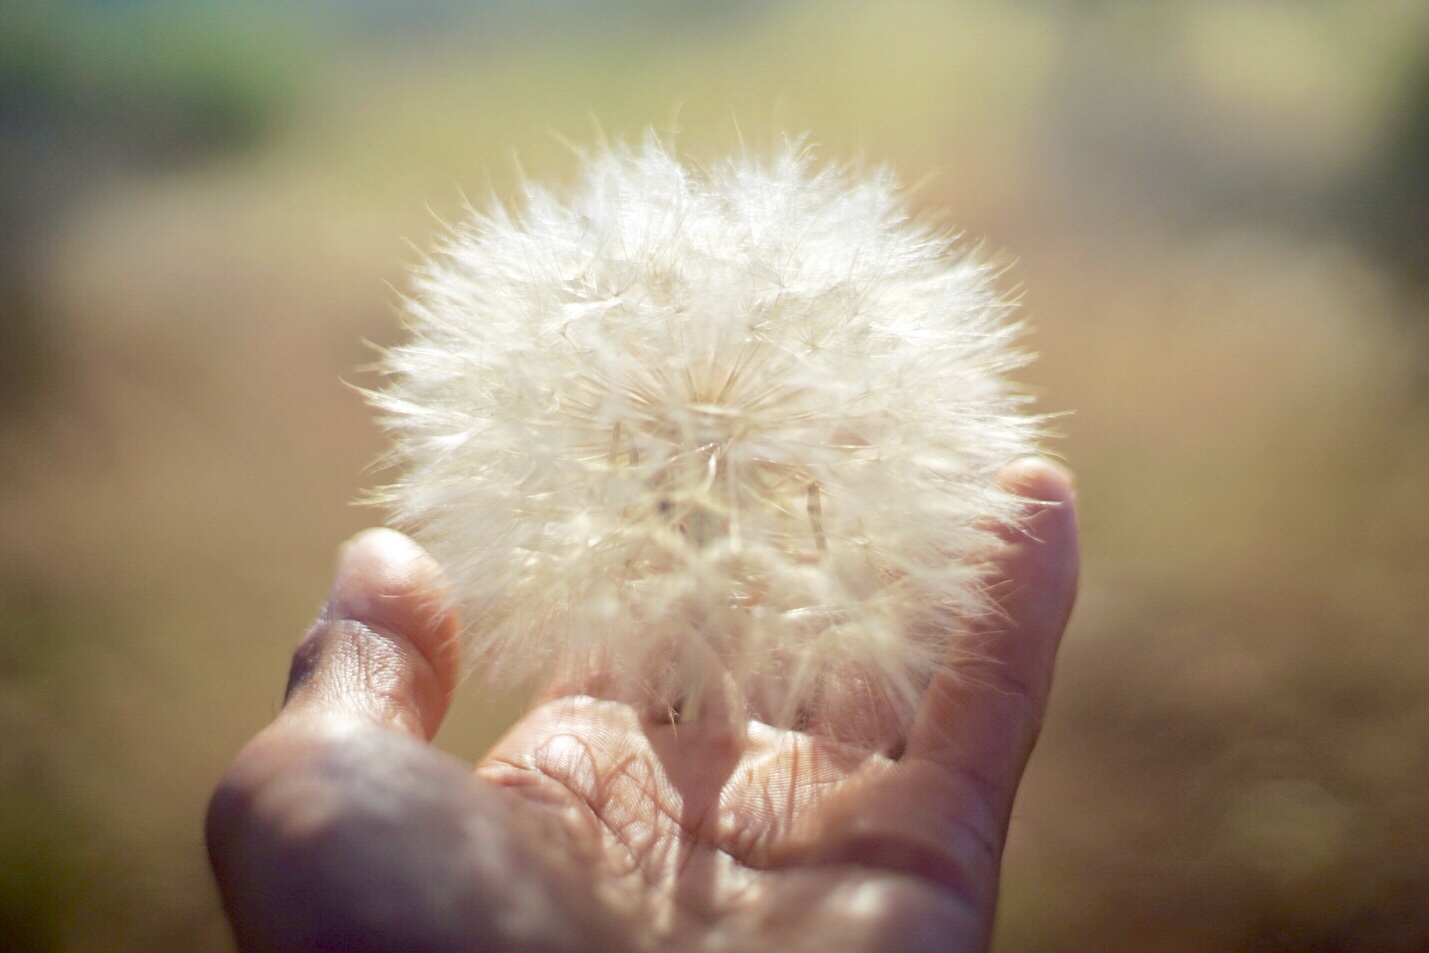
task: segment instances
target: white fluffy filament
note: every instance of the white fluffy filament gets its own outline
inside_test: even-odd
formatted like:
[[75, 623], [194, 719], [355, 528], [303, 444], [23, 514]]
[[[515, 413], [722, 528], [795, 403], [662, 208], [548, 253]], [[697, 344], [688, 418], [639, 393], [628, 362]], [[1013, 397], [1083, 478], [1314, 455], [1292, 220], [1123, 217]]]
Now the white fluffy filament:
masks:
[[957, 657], [957, 636], [987, 606], [979, 578], [996, 522], [1012, 518], [1017, 502], [996, 486], [996, 473], [1034, 448], [1039, 424], [1002, 375], [1023, 362], [1008, 304], [992, 285], [996, 271], [911, 219], [890, 176], [814, 166], [806, 150], [791, 146], [768, 162], [739, 158], [703, 171], [686, 167], [653, 137], [638, 149], [607, 147], [587, 157], [579, 185], [565, 198], [528, 185], [521, 208], [474, 213], [421, 269], [407, 309], [413, 337], [385, 355], [392, 384], [372, 398], [385, 414], [403, 476], [380, 493], [395, 519], [441, 559], [466, 614], [468, 657], [501, 683], [533, 681], [559, 671], [596, 674], [630, 696], [677, 711], [716, 690], [741, 700], [747, 714], [783, 725], [827, 724], [834, 706], [864, 705], [905, 718], [931, 676]]

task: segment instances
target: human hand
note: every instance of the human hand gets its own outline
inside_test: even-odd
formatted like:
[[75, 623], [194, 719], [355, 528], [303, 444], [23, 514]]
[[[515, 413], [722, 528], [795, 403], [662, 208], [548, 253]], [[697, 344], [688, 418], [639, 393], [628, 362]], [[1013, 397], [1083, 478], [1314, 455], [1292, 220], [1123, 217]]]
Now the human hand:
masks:
[[547, 693], [474, 769], [430, 746], [458, 679], [457, 621], [442, 605], [439, 568], [413, 542], [389, 530], [362, 533], [345, 549], [327, 607], [295, 654], [285, 708], [238, 756], [214, 795], [207, 818], [210, 856], [240, 949], [245, 951], [864, 950], [984, 950], [990, 939], [1001, 855], [1015, 790], [1036, 739], [1049, 692], [1054, 655], [1073, 602], [1078, 567], [1075, 519], [1067, 475], [1041, 460], [1013, 466], [1002, 479], [1028, 499], [1029, 521], [1004, 533], [1005, 545], [988, 578], [1002, 612], [973, 636], [972, 661], [932, 684], [905, 739], [889, 739], [894, 756], [852, 749], [818, 735], [722, 718], [717, 703], [676, 724], [602, 695], [599, 684], [571, 684]]

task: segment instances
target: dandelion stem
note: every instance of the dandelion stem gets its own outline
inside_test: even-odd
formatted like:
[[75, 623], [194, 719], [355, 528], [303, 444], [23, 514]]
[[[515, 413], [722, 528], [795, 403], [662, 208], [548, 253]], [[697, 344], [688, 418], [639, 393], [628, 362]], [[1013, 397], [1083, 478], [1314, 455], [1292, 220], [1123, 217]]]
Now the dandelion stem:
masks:
[[807, 510], [817, 549], [822, 553], [828, 552], [828, 547], [824, 527], [820, 490], [817, 482], [811, 482], [807, 489]]

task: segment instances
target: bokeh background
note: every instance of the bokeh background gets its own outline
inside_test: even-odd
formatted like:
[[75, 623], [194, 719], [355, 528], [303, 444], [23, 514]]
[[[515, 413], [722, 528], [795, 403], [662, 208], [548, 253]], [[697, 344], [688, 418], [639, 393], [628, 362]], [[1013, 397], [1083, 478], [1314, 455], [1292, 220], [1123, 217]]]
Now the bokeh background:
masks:
[[[372, 385], [370, 342], [393, 343], [404, 274], [467, 200], [513, 197], [519, 174], [568, 181], [574, 143], [678, 129], [679, 150], [700, 159], [806, 132], [825, 158], [892, 163], [926, 213], [1007, 254], [1041, 360], [1024, 375], [1063, 434], [1053, 447], [1079, 471], [1085, 533], [1085, 591], [1064, 651], [1051, 715], [1013, 821], [998, 942], [999, 951], [1405, 951], [1429, 949], [1429, 13], [1423, 0], [484, 0], [291, 0], [287, 2], [10, 0], [0, 4], [0, 948], [17, 952], [229, 950], [200, 842], [205, 797], [230, 757], [277, 709], [291, 648], [323, 597], [337, 542], [381, 515], [354, 507], [383, 441], [354, 385]], [[518, 709], [470, 683], [439, 742], [473, 758]]]

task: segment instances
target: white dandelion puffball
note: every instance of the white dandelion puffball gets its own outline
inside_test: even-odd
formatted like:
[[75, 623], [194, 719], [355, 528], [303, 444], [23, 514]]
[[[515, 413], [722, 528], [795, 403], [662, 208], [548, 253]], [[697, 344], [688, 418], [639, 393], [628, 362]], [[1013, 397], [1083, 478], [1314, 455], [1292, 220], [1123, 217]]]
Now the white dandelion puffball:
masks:
[[709, 697], [737, 698], [748, 715], [782, 725], [818, 724], [833, 707], [867, 703], [905, 717], [932, 676], [957, 657], [957, 635], [990, 606], [979, 582], [999, 522], [1013, 518], [1018, 501], [995, 484], [1000, 469], [1034, 450], [1040, 424], [1002, 375], [1023, 363], [1008, 303], [992, 285], [997, 271], [912, 219], [890, 175], [820, 167], [796, 144], [765, 161], [743, 158], [706, 168], [687, 167], [653, 137], [640, 148], [605, 147], [586, 156], [578, 185], [564, 197], [528, 184], [518, 211], [496, 206], [457, 228], [418, 273], [407, 309], [412, 339], [386, 353], [389, 388], [373, 396], [393, 436], [401, 477], [379, 494], [395, 520], [442, 561], [466, 620], [467, 656], [501, 685], [581, 671], [671, 714]]

